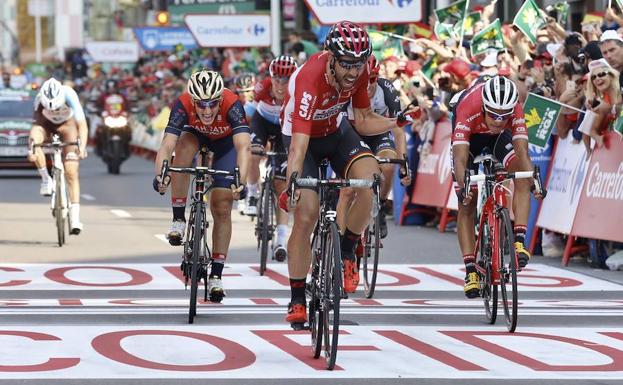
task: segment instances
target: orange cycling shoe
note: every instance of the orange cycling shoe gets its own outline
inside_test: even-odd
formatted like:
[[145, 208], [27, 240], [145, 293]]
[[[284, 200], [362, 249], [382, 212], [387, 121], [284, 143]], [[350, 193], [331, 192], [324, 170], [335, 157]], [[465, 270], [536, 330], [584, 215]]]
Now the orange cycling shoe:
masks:
[[355, 260], [347, 259], [343, 259], [344, 270], [343, 281], [344, 291], [347, 293], [355, 293], [357, 289], [359, 282], [359, 274], [357, 264]]
[[288, 305], [288, 310], [286, 318], [286, 322], [291, 323], [303, 323], [307, 322], [307, 318], [306, 307], [305, 303], [292, 303], [291, 301]]

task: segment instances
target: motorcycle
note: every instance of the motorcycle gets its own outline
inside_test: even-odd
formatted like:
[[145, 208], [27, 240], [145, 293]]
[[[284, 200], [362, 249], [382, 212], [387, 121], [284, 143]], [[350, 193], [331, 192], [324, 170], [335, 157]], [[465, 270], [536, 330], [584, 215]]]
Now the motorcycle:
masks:
[[120, 95], [114, 94], [106, 97], [104, 104], [104, 110], [101, 114], [101, 122], [97, 127], [95, 136], [96, 142], [96, 153], [107, 165], [109, 174], [119, 174], [121, 163], [130, 157], [130, 144], [132, 131], [128, 123], [128, 116], [124, 109], [123, 104], [124, 100]]

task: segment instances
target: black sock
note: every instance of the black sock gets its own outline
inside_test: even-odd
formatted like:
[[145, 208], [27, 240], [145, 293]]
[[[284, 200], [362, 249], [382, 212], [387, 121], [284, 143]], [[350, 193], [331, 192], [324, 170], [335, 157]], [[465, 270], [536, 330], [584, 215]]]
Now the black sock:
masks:
[[357, 242], [360, 238], [360, 234], [356, 234], [351, 231], [350, 231], [347, 227], [343, 236], [342, 235], [341, 244], [341, 250], [348, 252], [350, 254], [354, 253]]
[[178, 206], [174, 206], [172, 207], [173, 215], [173, 220], [176, 221], [185, 221], [185, 206], [180, 207]]
[[219, 278], [222, 276], [222, 272], [224, 267], [224, 263], [220, 263], [216, 262], [213, 261], [211, 265], [211, 271], [209, 277], [211, 278], [215, 277]]
[[515, 242], [520, 242], [525, 245], [525, 238], [527, 229], [526, 226], [521, 225], [518, 225], [514, 226], [514, 232]]
[[466, 274], [470, 274], [471, 273], [476, 272], [475, 263], [476, 259], [474, 254], [467, 254], [463, 256], [464, 265], [465, 263]]
[[306, 280], [305, 278], [301, 279], [294, 279], [290, 278], [291, 296], [291, 303], [305, 303], [305, 286]]

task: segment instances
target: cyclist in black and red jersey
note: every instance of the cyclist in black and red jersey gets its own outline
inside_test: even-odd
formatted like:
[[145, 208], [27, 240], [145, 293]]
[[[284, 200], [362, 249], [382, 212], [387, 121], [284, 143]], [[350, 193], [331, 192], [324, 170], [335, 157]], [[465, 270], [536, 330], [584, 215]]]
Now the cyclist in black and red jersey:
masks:
[[[225, 177], [215, 176], [210, 194], [210, 212], [214, 219], [212, 235], [212, 262], [208, 282], [209, 297], [212, 302], [220, 302], [225, 295], [221, 278], [232, 235], [231, 211], [234, 199], [243, 199], [246, 192], [245, 184], [250, 154], [250, 134], [243, 107], [235, 94], [224, 86], [223, 79], [218, 72], [203, 70], [191, 74], [186, 90], [174, 103], [160, 148], [157, 155], [155, 164], [156, 176], [153, 182], [154, 189], [162, 194], [166, 191], [169, 180], [163, 180], [159, 174], [164, 160], [170, 160], [175, 149], [174, 167], [190, 167], [200, 147], [204, 145], [214, 153], [211, 168], [233, 172], [237, 164], [240, 169], [240, 178], [241, 186], [237, 187]], [[185, 211], [189, 185], [189, 175], [174, 173], [171, 177], [172, 190], [171, 194], [173, 218], [167, 237], [171, 245], [180, 245], [184, 235], [186, 222]]]
[[[315, 54], [291, 76], [288, 86], [288, 92], [282, 113], [284, 142], [289, 146], [287, 177], [288, 181], [295, 171], [299, 177], [318, 177], [318, 166], [323, 159], [328, 158], [334, 171], [341, 177], [372, 180], [380, 171], [371, 151], [361, 140], [346, 118], [338, 126], [337, 117], [346, 105], [352, 101], [355, 124], [362, 135], [378, 135], [407, 124], [408, 119], [402, 115], [398, 120], [380, 116], [372, 111], [367, 91], [369, 76], [367, 60], [371, 53], [370, 39], [364, 27], [344, 20], [332, 26], [327, 35], [325, 51]], [[311, 256], [310, 237], [318, 218], [318, 195], [314, 189], [296, 189], [294, 200], [296, 204], [293, 227], [288, 243], [288, 263], [291, 291], [291, 298], [286, 321], [292, 323], [303, 323], [307, 321], [305, 290], [305, 279], [310, 268]], [[351, 293], [355, 291], [359, 280], [354, 251], [357, 240], [369, 221], [372, 203], [372, 190], [363, 188], [356, 196], [353, 209], [349, 210], [341, 243], [341, 249], [344, 272], [344, 292]], [[291, 193], [287, 190], [280, 195], [279, 202], [281, 208], [287, 211]], [[407, 117], [415, 112], [409, 110]]]
[[[518, 93], [515, 84], [505, 77], [495, 76], [483, 82], [478, 82], [461, 95], [454, 109], [452, 141], [453, 175], [457, 183], [456, 191], [459, 201], [457, 224], [459, 242], [466, 269], [464, 292], [469, 299], [479, 296], [479, 279], [475, 267], [475, 231], [474, 226], [477, 206], [474, 198], [475, 192], [474, 187], [467, 189], [464, 184], [465, 170], [470, 169], [472, 173], [477, 173], [477, 168], [472, 162], [474, 157], [479, 155], [485, 147], [489, 148], [494, 156], [511, 172], [533, 170], [528, 151], [528, 133], [525, 123], [523, 108], [518, 102]], [[520, 269], [525, 267], [531, 257], [525, 246], [526, 225], [529, 216], [531, 179], [514, 179], [513, 210], [515, 217], [514, 233], [515, 239], [515, 249]]]
[[[285, 98], [289, 79], [298, 67], [293, 57], [283, 55], [273, 59], [268, 67], [270, 76], [255, 84], [254, 99], [256, 111], [251, 120], [251, 133], [252, 147], [264, 149], [270, 137], [274, 139], [274, 147], [272, 151], [286, 153], [281, 134], [281, 128], [279, 119], [281, 108]], [[253, 216], [257, 215], [257, 203], [259, 191], [258, 182], [260, 173], [259, 168], [261, 157], [256, 155], [252, 155], [248, 178], [248, 195], [244, 214]], [[284, 261], [287, 255], [286, 246], [288, 227], [288, 215], [278, 210], [277, 215], [277, 236], [273, 252], [276, 261]], [[276, 160], [282, 166], [275, 170], [275, 174], [285, 178], [285, 171], [287, 164], [287, 155]], [[285, 188], [285, 181], [275, 179], [275, 190], [279, 195]]]

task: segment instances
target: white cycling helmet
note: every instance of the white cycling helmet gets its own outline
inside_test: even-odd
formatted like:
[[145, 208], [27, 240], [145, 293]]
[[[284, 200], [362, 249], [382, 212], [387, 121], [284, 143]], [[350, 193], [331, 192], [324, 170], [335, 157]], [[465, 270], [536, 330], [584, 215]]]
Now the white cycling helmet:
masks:
[[187, 85], [187, 90], [194, 100], [205, 100], [216, 99], [222, 95], [224, 87], [224, 83], [222, 77], [218, 72], [206, 70], [202, 70], [195, 72], [191, 75]]
[[48, 110], [56, 110], [63, 106], [66, 103], [65, 94], [62, 84], [54, 78], [50, 78], [42, 84], [40, 92], [40, 102], [43, 107]]
[[490, 108], [498, 110], [510, 110], [514, 108], [518, 101], [518, 92], [514, 83], [508, 78], [501, 76], [495, 76], [485, 82], [482, 91], [482, 97], [485, 108]]

